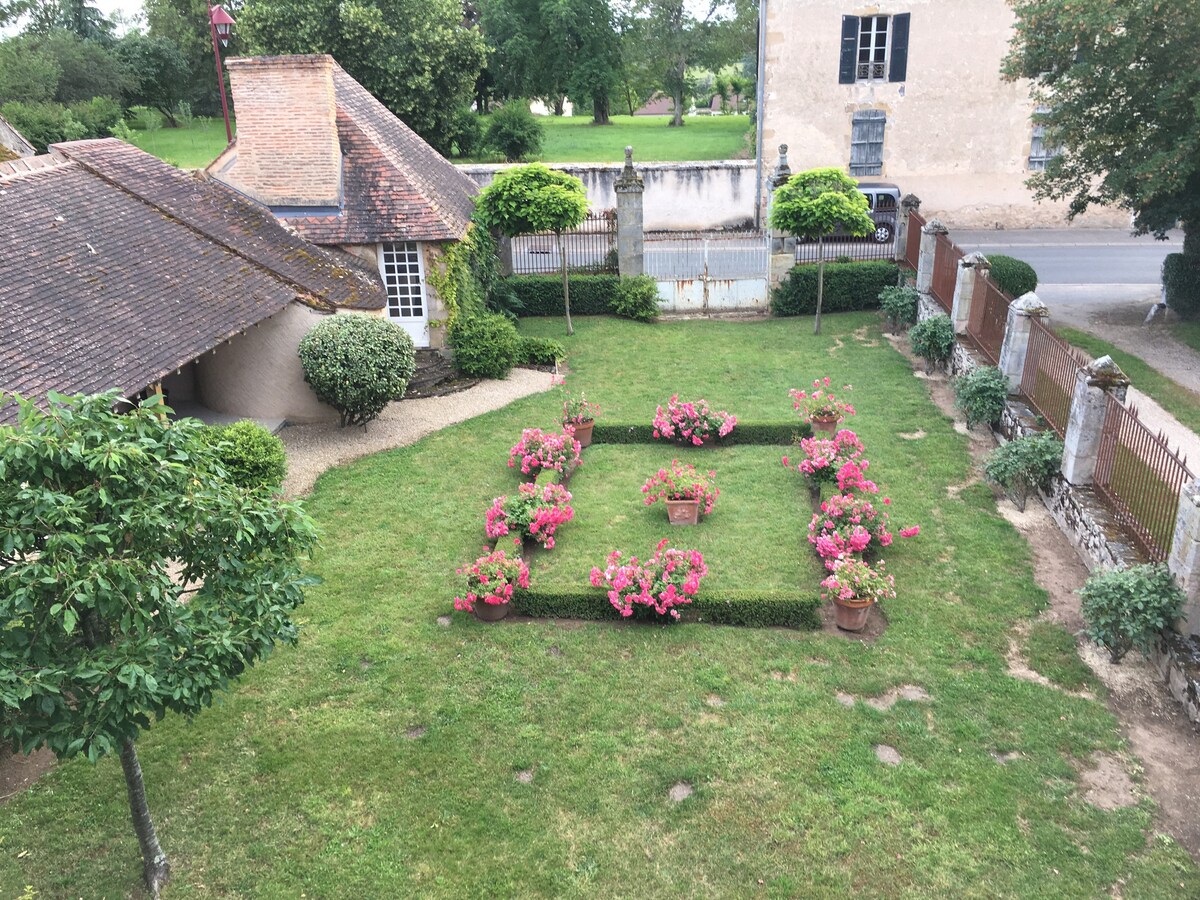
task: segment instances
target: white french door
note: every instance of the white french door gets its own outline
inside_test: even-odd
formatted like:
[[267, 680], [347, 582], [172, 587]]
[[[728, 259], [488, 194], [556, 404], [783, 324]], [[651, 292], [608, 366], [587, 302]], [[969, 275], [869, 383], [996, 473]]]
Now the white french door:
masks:
[[416, 347], [421, 348], [430, 346], [430, 337], [421, 247], [417, 242], [392, 242], [379, 245], [379, 267], [388, 297], [387, 309], [389, 318], [404, 327], [411, 336]]

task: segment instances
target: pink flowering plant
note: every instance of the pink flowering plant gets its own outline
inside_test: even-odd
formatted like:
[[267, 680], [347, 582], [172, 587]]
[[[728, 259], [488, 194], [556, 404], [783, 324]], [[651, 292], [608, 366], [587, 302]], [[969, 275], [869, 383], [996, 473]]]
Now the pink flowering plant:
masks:
[[523, 474], [536, 474], [541, 471], [551, 469], [561, 472], [579, 462], [581, 447], [570, 432], [544, 432], [540, 429], [524, 429], [519, 442], [511, 448], [507, 467], [513, 468], [518, 466]]
[[684, 445], [701, 446], [729, 435], [736, 425], [736, 417], [725, 411], [712, 411], [705, 400], [691, 401], [680, 401], [677, 393], [669, 399], [666, 410], [659, 404], [653, 422], [653, 438], [668, 440]]
[[492, 605], [508, 604], [511, 600], [515, 587], [529, 588], [529, 569], [521, 558], [508, 558], [504, 550], [498, 549], [487, 553], [468, 565], [456, 569], [457, 574], [465, 576], [465, 589], [462, 596], [454, 597], [454, 609], [473, 613], [476, 602]]
[[832, 597], [839, 600], [851, 602], [867, 601], [873, 604], [886, 599], [894, 599], [896, 594], [893, 576], [887, 572], [883, 560], [873, 566], [855, 557], [849, 556], [834, 560], [829, 576], [820, 583], [828, 592], [821, 595], [822, 600]]
[[[831, 383], [829, 376], [813, 381], [813, 387], [811, 391], [791, 389], [788, 394], [793, 400], [793, 407], [803, 418], [842, 421], [846, 416], [855, 415], [855, 409], [850, 403], [839, 399], [827, 390]], [[849, 391], [852, 387], [846, 384], [842, 390]]]
[[638, 611], [675, 620], [681, 617], [677, 608], [690, 604], [698, 593], [700, 581], [708, 572], [702, 556], [697, 550], [684, 550], [668, 547], [669, 541], [665, 538], [657, 544], [653, 557], [642, 563], [633, 555], [624, 564], [621, 560], [622, 552], [615, 551], [609, 555], [605, 569], [594, 567], [590, 573], [592, 586], [606, 587], [610, 603], [625, 617], [632, 616]]
[[568, 390], [563, 391], [563, 402], [562, 421], [564, 425], [582, 425], [595, 420], [600, 412], [600, 405], [587, 401], [585, 393], [574, 395]]
[[[876, 506], [873, 501], [862, 495], [846, 493], [832, 496], [821, 504], [821, 512], [814, 515], [810, 523], [808, 540], [830, 570], [837, 559], [867, 552], [873, 540], [878, 547], [890, 546], [894, 538], [889, 526], [888, 512], [880, 507], [890, 505], [890, 498], [883, 498], [880, 506]], [[913, 526], [899, 531], [900, 538], [908, 538], [919, 534], [919, 526]]]
[[485, 515], [485, 530], [488, 538], [496, 539], [510, 534], [515, 545], [520, 547], [525, 539], [535, 540], [548, 550], [554, 547], [556, 529], [573, 518], [573, 508], [569, 505], [573, 495], [560, 484], [537, 485], [531, 482], [519, 485], [517, 494], [496, 497]]
[[798, 471], [814, 484], [832, 483], [838, 480], [838, 474], [847, 463], [857, 463], [860, 459], [864, 449], [856, 434], [850, 430], [842, 429], [833, 438], [812, 437], [803, 439], [799, 442], [800, 458], [794, 461], [785, 455], [782, 459], [783, 465], [787, 468]]
[[641, 489], [644, 495], [644, 505], [649, 506], [660, 500], [694, 500], [700, 502], [700, 511], [706, 515], [712, 512], [716, 500], [720, 493], [715, 481], [715, 471], [703, 473], [690, 464], [684, 464], [677, 459], [672, 461], [670, 468], [662, 468], [648, 479]]

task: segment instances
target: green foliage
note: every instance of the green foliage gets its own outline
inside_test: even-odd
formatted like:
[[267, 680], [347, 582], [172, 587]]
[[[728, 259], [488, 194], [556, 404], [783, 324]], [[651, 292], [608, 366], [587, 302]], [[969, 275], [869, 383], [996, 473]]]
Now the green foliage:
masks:
[[280, 642], [294, 643], [297, 631], [290, 614], [304, 599], [299, 560], [315, 543], [315, 530], [298, 505], [278, 502], [267, 493], [241, 491], [219, 476], [194, 420], [171, 421], [160, 413], [157, 400], [114, 414], [115, 394], [70, 398], [51, 395], [47, 413], [22, 401], [18, 427], [4, 432], [0, 446], [0, 618], [7, 624], [0, 632], [0, 738], [25, 753], [44, 745], [61, 758], [83, 754], [93, 761], [115, 750], [169, 711], [192, 717], [211, 704], [215, 695]]
[[1079, 592], [1082, 598], [1082, 612], [1089, 637], [1109, 651], [1111, 660], [1115, 665], [1132, 649], [1136, 648], [1147, 654], [1152, 648], [1155, 640], [1162, 631], [1171, 627], [1182, 611], [1185, 596], [1167, 567], [1162, 564], [1144, 564], [1125, 569], [1104, 569], [1093, 572]]
[[955, 379], [954, 384], [957, 406], [965, 412], [967, 427], [971, 428], [978, 424], [996, 425], [1000, 421], [1008, 394], [1008, 380], [996, 366], [981, 366]]
[[483, 139], [485, 145], [503, 156], [507, 162], [516, 162], [534, 158], [540, 154], [545, 136], [544, 129], [529, 109], [529, 101], [522, 99], [514, 99], [492, 114], [488, 121]]
[[1162, 276], [1168, 307], [1184, 319], [1192, 320], [1200, 318], [1200, 255], [1190, 255], [1182, 253], [1172, 253], [1165, 256], [1162, 267]]
[[488, 186], [482, 190], [477, 198], [476, 218], [485, 228], [496, 229], [509, 237], [542, 232], [563, 232], [580, 224], [587, 214], [588, 206], [586, 191], [580, 179], [567, 173], [550, 169], [538, 162], [499, 172]]
[[499, 379], [506, 377], [519, 358], [520, 340], [512, 320], [498, 313], [484, 312], [471, 316], [458, 318], [450, 332], [450, 340], [456, 365], [463, 374], [471, 377]]
[[777, 189], [773, 198], [770, 219], [772, 227], [799, 237], [814, 239], [830, 235], [839, 227], [848, 235], [865, 236], [875, 231], [875, 225], [869, 214], [869, 206], [865, 195], [858, 190], [857, 183], [836, 168], [817, 168], [793, 175], [787, 182]]
[[[822, 306], [823, 312], [838, 312], [870, 309], [879, 306], [881, 291], [897, 282], [899, 271], [894, 263], [880, 261], [826, 264], [824, 274], [824, 296]], [[810, 314], [816, 312], [818, 295], [818, 273], [816, 265], [795, 266], [772, 292], [771, 307], [773, 315], [790, 316]]]
[[472, 222], [461, 241], [445, 245], [437, 263], [427, 271], [427, 280], [436, 292], [447, 312], [446, 327], [450, 329], [459, 315], [471, 316], [483, 311], [495, 282], [499, 280], [499, 264], [494, 241], [485, 229]]
[[525, 336], [519, 336], [519, 345], [517, 355], [518, 362], [527, 365], [553, 365], [566, 357], [566, 351], [561, 342], [548, 338]]
[[997, 254], [988, 256], [990, 267], [990, 277], [1000, 288], [1016, 298], [1036, 289], [1038, 282], [1037, 274], [1031, 265], [1021, 260], [1009, 256]]
[[450, 153], [458, 111], [471, 102], [474, 85], [484, 62], [484, 41], [478, 30], [465, 21], [461, 0], [247, 0], [238, 16], [238, 27], [251, 53], [274, 54], [305, 53], [330, 53], [353, 78], [441, 153]]
[[41, 103], [53, 101], [62, 70], [53, 56], [42, 48], [34, 41], [23, 39], [0, 40], [0, 102]]
[[242, 420], [228, 425], [204, 426], [198, 433], [199, 440], [209, 448], [231, 481], [245, 489], [269, 488], [276, 491], [281, 488], [287, 469], [285, 449], [282, 441], [260, 424], [250, 420]]
[[907, 285], [902, 286], [890, 285], [881, 290], [878, 295], [880, 307], [894, 327], [908, 327], [916, 323], [918, 318], [918, 310], [919, 294], [915, 287]]
[[[813, 436], [811, 426], [807, 421], [791, 424], [748, 423], [739, 421], [734, 431], [725, 437], [712, 441], [713, 446], [740, 446], [757, 445], [790, 446], [802, 439]], [[629, 424], [596, 422], [593, 433], [593, 444], [647, 444], [661, 446], [662, 442], [653, 437], [653, 427], [649, 424]]]
[[462, 106], [454, 111], [453, 115], [447, 125], [447, 138], [448, 146], [447, 155], [459, 158], [471, 156], [483, 146], [483, 124], [479, 115], [468, 106]]
[[1064, 446], [1053, 432], [1048, 431], [1014, 439], [998, 447], [989, 454], [985, 463], [985, 477], [1007, 491], [1020, 510], [1024, 511], [1028, 494], [1037, 487], [1044, 487], [1060, 468]]
[[[505, 278], [505, 284], [512, 292], [518, 301], [520, 315], [533, 317], [561, 315], [563, 310], [562, 280], [557, 276], [530, 275]], [[612, 314], [621, 281], [616, 275], [576, 275], [571, 278], [572, 311], [581, 315], [597, 315]]]
[[[708, 595], [703, 592], [689, 605], [681, 607], [682, 621], [704, 622], [710, 624], [760, 628], [787, 627], [811, 630], [819, 628], [821, 623], [819, 611], [823, 601], [817, 596], [797, 596], [790, 593], [773, 591], [725, 590]], [[513, 603], [519, 614], [539, 618], [560, 618], [590, 620], [621, 620], [620, 616], [602, 590], [566, 589], [524, 589], [515, 594]]]
[[122, 60], [129, 74], [129, 83], [125, 90], [123, 99], [128, 106], [141, 105], [157, 109], [174, 124], [177, 120], [176, 112], [192, 95], [193, 87], [188, 59], [174, 41], [164, 37], [150, 37], [131, 31], [115, 46], [116, 53]]
[[122, 109], [116, 101], [108, 97], [98, 96], [88, 100], [74, 103], [69, 108], [69, 112], [85, 131], [87, 137], [108, 137], [113, 129], [122, 119]]
[[58, 103], [25, 103], [14, 101], [0, 106], [0, 113], [40, 152], [45, 152], [49, 145], [60, 142], [102, 135], [89, 135], [86, 129], [70, 111]]
[[920, 322], [910, 330], [909, 335], [913, 352], [925, 360], [927, 371], [931, 371], [934, 366], [944, 367], [952, 355], [955, 337], [952, 323], [948, 315], [940, 314]]
[[617, 316], [643, 322], [653, 321], [659, 314], [659, 300], [656, 281], [649, 275], [620, 278], [618, 283], [617, 294], [612, 303], [611, 310]]
[[366, 424], [378, 416], [388, 403], [402, 399], [408, 383], [415, 370], [415, 352], [412, 340], [402, 326], [384, 319], [352, 314], [330, 316], [309, 330], [301, 340], [299, 347], [300, 362], [307, 381], [319, 399], [338, 411], [342, 426]]

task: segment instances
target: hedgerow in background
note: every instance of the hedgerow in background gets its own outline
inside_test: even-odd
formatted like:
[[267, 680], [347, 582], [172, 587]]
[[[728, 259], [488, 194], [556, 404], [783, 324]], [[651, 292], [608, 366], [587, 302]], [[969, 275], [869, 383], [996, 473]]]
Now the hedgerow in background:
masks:
[[1145, 564], [1119, 570], [1107, 569], [1094, 571], [1079, 592], [1082, 598], [1082, 614], [1087, 627], [1088, 636], [1109, 651], [1111, 663], [1119, 663], [1129, 650], [1136, 648], [1148, 654], [1158, 635], [1173, 624], [1181, 614], [1185, 599], [1183, 592], [1166, 566], [1162, 564]]
[[[825, 265], [822, 311], [828, 313], [872, 309], [878, 307], [880, 291], [896, 284], [900, 270], [894, 263], [880, 261], [833, 263]], [[771, 293], [771, 309], [775, 316], [795, 316], [815, 313], [818, 294], [818, 272], [813, 265], [803, 265], [792, 268]]]
[[520, 335], [517, 356], [518, 364], [539, 366], [544, 365], [554, 365], [559, 361], [565, 359], [566, 351], [562, 343], [552, 339]]
[[305, 378], [320, 400], [338, 411], [342, 427], [366, 424], [378, 416], [388, 403], [402, 399], [415, 369], [415, 351], [412, 339], [402, 326], [381, 318], [344, 314], [329, 317], [309, 330], [301, 340], [298, 351]]
[[995, 366], [981, 366], [954, 379], [954, 389], [956, 397], [956, 405], [964, 412], [968, 429], [978, 424], [996, 425], [1000, 422], [1008, 395], [1008, 381], [1002, 372]]
[[659, 314], [659, 300], [656, 281], [649, 275], [630, 276], [619, 279], [616, 295], [611, 305], [611, 311], [617, 316], [643, 322], [653, 321]]
[[907, 285], [901, 286], [891, 285], [882, 289], [878, 295], [880, 308], [887, 318], [893, 333], [898, 333], [902, 328], [907, 329], [918, 321], [918, 306], [919, 294], [915, 287]]
[[992, 451], [985, 462], [985, 477], [1005, 490], [1020, 510], [1024, 511], [1028, 494], [1037, 487], [1044, 487], [1052, 476], [1060, 469], [1064, 445], [1053, 432], [1048, 431], [1033, 435], [1028, 435], [1011, 440]]
[[948, 315], [940, 314], [919, 322], [910, 330], [909, 335], [913, 352], [925, 360], [927, 374], [932, 373], [935, 368], [945, 368], [952, 355], [955, 337], [952, 323]]
[[499, 313], [483, 312], [472, 316], [458, 318], [450, 332], [450, 343], [454, 353], [455, 364], [462, 373], [470, 377], [500, 379], [506, 377], [518, 360], [521, 347], [520, 338], [511, 320]]
[[999, 287], [1015, 298], [1036, 289], [1038, 282], [1036, 273], [1032, 266], [1021, 260], [1009, 256], [997, 254], [987, 256], [990, 267], [990, 278]]
[[1162, 278], [1168, 307], [1184, 319], [1193, 319], [1200, 318], [1200, 254], [1171, 253], [1165, 257], [1162, 266]]
[[283, 442], [259, 423], [249, 420], [242, 420], [231, 424], [204, 426], [198, 433], [199, 440], [209, 447], [231, 480], [243, 488], [251, 489], [266, 488], [279, 491], [286, 476], [287, 466]]
[[[515, 297], [520, 317], [560, 316], [564, 306], [562, 283], [560, 276], [529, 275], [511, 277], [503, 280], [504, 287]], [[613, 314], [621, 280], [617, 275], [573, 275], [571, 279], [572, 313], [580, 315], [598, 315]]]

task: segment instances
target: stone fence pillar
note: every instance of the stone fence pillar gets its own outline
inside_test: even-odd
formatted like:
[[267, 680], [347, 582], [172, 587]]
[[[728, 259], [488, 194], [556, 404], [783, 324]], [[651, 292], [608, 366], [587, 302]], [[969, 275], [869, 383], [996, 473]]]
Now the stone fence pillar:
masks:
[[644, 216], [643, 205], [644, 181], [634, 168], [632, 157], [633, 148], [628, 145], [625, 149], [625, 166], [613, 185], [617, 203], [617, 237], [618, 271], [621, 276], [636, 276], [644, 273]]
[[1183, 589], [1187, 598], [1181, 620], [1176, 629], [1185, 635], [1200, 634], [1200, 480], [1182, 487], [1174, 537], [1167, 564]]
[[1095, 470], [1107, 405], [1107, 397], [1110, 393], [1124, 403], [1129, 380], [1110, 356], [1103, 356], [1077, 372], [1064, 439], [1064, 449], [1061, 468], [1064, 478], [1072, 485], [1093, 484]]
[[916, 289], [923, 294], [930, 293], [932, 284], [935, 252], [937, 237], [948, 233], [948, 229], [936, 218], [926, 223], [922, 229], [916, 281]]
[[793, 258], [787, 269], [794, 263], [796, 241], [795, 237], [784, 233], [777, 233], [770, 227], [770, 216], [776, 190], [787, 182], [793, 174], [787, 158], [788, 144], [780, 144], [779, 149], [779, 156], [777, 164], [768, 181], [767, 226], [770, 236], [769, 246], [772, 256], [782, 254], [791, 254]]
[[999, 356], [999, 367], [1008, 380], [1010, 392], [1016, 392], [1022, 379], [1028, 347], [1032, 318], [1045, 318], [1048, 314], [1048, 309], [1033, 292], [1028, 292], [1013, 302], [1009, 307], [1004, 337]]
[[979, 273], [986, 275], [990, 268], [990, 264], [984, 255], [978, 252], [972, 252], [959, 260], [950, 316], [952, 320], [956, 334], [965, 334], [972, 310], [972, 303], [976, 278]]
[[900, 204], [900, 213], [897, 225], [897, 233], [893, 259], [897, 262], [901, 262], [905, 259], [910, 219], [910, 213], [919, 211], [921, 200], [913, 194], [908, 194], [903, 197]]

